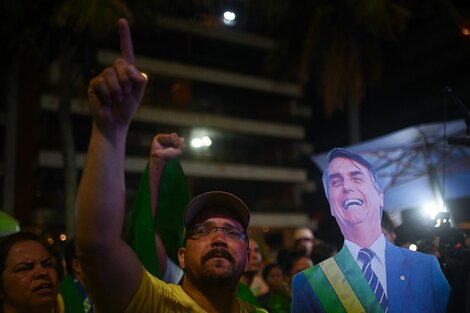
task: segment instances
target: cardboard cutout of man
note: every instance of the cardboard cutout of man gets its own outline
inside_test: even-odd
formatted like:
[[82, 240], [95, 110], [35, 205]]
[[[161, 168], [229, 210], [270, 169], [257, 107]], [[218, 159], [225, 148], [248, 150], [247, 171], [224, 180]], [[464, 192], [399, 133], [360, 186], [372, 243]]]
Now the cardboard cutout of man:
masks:
[[405, 312], [445, 312], [450, 292], [450, 287], [440, 268], [437, 257], [397, 247], [386, 240], [381, 230], [381, 218], [384, 202], [383, 188], [375, 171], [371, 164], [359, 155], [340, 148], [335, 148], [328, 153], [329, 166], [322, 177], [327, 198], [330, 204], [331, 214], [335, 217], [345, 239], [343, 247], [338, 254], [294, 276], [292, 286], [292, 312], [384, 312], [388, 313]]

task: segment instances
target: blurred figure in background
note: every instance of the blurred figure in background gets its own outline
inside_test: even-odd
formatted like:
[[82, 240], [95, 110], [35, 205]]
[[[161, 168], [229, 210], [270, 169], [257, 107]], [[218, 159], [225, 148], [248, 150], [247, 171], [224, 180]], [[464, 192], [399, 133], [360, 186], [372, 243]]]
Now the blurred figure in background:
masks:
[[248, 248], [249, 252], [249, 260], [244, 272], [241, 276], [237, 294], [238, 298], [245, 300], [259, 307], [259, 303], [256, 297], [250, 288], [254, 280], [255, 276], [259, 273], [262, 268], [262, 257], [259, 245], [257, 241], [249, 237], [249, 244]]
[[397, 244], [396, 243], [397, 236], [394, 230], [394, 226], [391, 220], [386, 212], [383, 212], [381, 224], [383, 234], [388, 241], [393, 244]]
[[93, 303], [86, 290], [85, 287], [81, 265], [77, 257], [74, 240], [72, 239], [67, 244], [65, 248], [65, 257], [67, 274], [60, 283], [59, 287], [64, 303], [66, 313], [94, 313]]
[[289, 259], [292, 253], [299, 253], [303, 254], [311, 259], [312, 264], [317, 264], [322, 261], [330, 257], [334, 256], [337, 252], [337, 250], [334, 246], [327, 243], [316, 237], [310, 228], [306, 227], [300, 227], [294, 231], [293, 236], [293, 243], [291, 248], [287, 249], [283, 249], [279, 250], [277, 257], [277, 261], [285, 271], [289, 266]]
[[262, 276], [262, 272], [264, 268], [267, 263], [271, 263], [269, 255], [269, 248], [266, 242], [261, 238], [254, 235], [249, 237], [252, 238], [258, 243], [258, 247], [261, 258], [261, 264], [260, 268], [257, 272], [253, 279], [252, 284], [251, 282], [250, 288], [255, 297], [256, 297], [267, 292], [269, 288], [268, 287]]
[[291, 288], [292, 279], [294, 275], [314, 265], [310, 258], [304, 254], [300, 251], [293, 251], [290, 255], [288, 261], [284, 270], [284, 275], [287, 285]]
[[281, 267], [285, 273], [289, 273], [289, 269], [291, 265], [291, 258], [293, 254], [301, 254], [311, 258], [312, 254], [314, 250], [314, 240], [315, 238], [311, 229], [306, 227], [300, 227], [294, 231], [292, 239], [292, 246], [285, 248], [279, 250], [277, 256], [277, 262]]
[[302, 227], [295, 230], [293, 237], [293, 250], [302, 252], [307, 256], [311, 256], [314, 250], [314, 242], [315, 238], [313, 233], [311, 229], [306, 227]]
[[265, 266], [262, 273], [263, 280], [265, 281], [269, 289], [269, 291], [258, 297], [261, 307], [265, 308], [268, 312], [273, 313], [290, 313], [291, 299], [290, 292], [280, 265], [276, 263], [272, 263]]

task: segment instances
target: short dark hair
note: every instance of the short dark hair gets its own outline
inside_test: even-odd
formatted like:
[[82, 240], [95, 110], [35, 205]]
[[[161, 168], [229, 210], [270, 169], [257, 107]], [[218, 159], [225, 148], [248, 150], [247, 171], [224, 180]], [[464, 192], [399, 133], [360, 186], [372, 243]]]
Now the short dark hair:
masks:
[[280, 264], [276, 263], [269, 263], [263, 268], [262, 275], [263, 280], [266, 281], [268, 276], [270, 273], [274, 268], [280, 268], [282, 273], [282, 268], [281, 268]]
[[17, 244], [26, 241], [35, 241], [41, 244], [48, 252], [52, 254], [48, 246], [40, 236], [34, 233], [25, 231], [23, 232], [19, 232], [11, 234], [2, 238], [0, 242], [0, 276], [3, 272], [5, 267], [5, 262], [8, 255], [12, 247]]
[[[365, 158], [358, 154], [347, 150], [343, 148], [333, 148], [328, 154], [328, 164], [330, 164], [334, 159], [339, 157], [349, 159], [354, 161], [362, 165], [368, 169], [371, 175], [376, 190], [380, 192], [385, 192], [379, 176], [375, 169], [370, 162], [368, 162]], [[326, 196], [329, 200], [328, 182], [329, 178], [328, 173], [328, 167], [324, 170], [322, 179]]]
[[[52, 256], [52, 252], [50, 248], [40, 236], [36, 234], [31, 232], [22, 231], [15, 233], [11, 234], [2, 238], [0, 242], [0, 278], [4, 271], [5, 267], [6, 259], [12, 247], [19, 243], [26, 241], [34, 241], [40, 243]], [[0, 284], [0, 289], [4, 289], [1, 283]]]

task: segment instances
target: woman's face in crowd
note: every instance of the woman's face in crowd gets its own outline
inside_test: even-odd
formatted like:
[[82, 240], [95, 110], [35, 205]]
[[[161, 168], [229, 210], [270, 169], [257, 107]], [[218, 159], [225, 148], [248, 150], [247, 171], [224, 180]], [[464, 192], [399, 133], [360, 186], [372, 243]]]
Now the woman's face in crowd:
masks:
[[48, 306], [52, 306], [56, 301], [58, 293], [58, 278], [53, 258], [50, 254], [39, 242], [28, 240], [17, 243], [11, 247], [6, 258], [4, 271], [1, 275], [1, 287], [0, 296], [3, 307], [26, 308], [30, 307], [30, 309]]

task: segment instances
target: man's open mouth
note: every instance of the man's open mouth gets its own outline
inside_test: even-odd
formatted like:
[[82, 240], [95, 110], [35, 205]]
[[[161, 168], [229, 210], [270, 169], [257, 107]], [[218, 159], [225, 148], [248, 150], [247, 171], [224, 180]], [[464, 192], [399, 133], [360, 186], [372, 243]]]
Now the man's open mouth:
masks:
[[363, 201], [359, 199], [348, 199], [343, 202], [343, 208], [347, 210], [348, 209], [353, 206], [361, 206], [363, 203]]
[[49, 290], [53, 289], [53, 285], [50, 283], [44, 283], [42, 284], [41, 284], [35, 288], [33, 289], [37, 291], [45, 290]]

